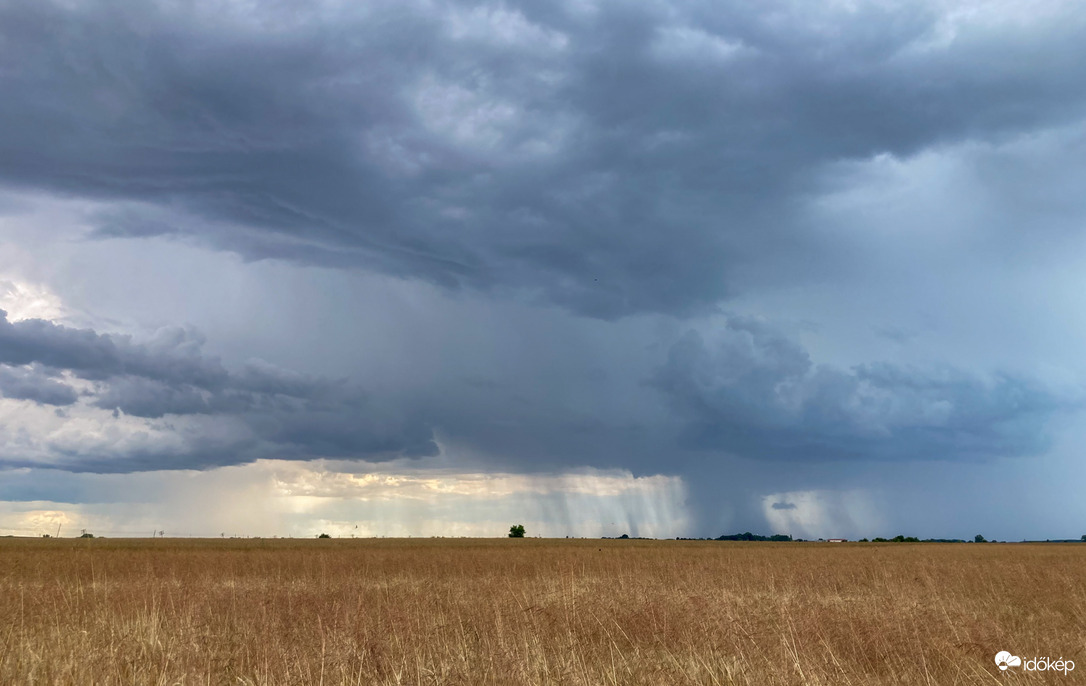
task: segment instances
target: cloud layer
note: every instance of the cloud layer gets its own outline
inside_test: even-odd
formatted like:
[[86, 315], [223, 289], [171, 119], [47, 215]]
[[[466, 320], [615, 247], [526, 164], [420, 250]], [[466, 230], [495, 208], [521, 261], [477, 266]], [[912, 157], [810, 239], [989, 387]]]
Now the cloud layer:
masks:
[[[196, 417], [196, 425], [181, 451], [170, 441], [144, 449], [94, 450], [55, 448], [49, 462], [69, 469], [103, 471], [126, 471], [136, 469], [185, 468], [231, 464], [280, 455], [296, 459], [339, 456], [364, 457], [430, 456], [438, 450], [427, 427], [376, 408], [360, 389], [345, 382], [309, 377], [256, 361], [237, 372], [229, 372], [219, 360], [202, 353], [203, 338], [182, 328], [159, 330], [147, 341], [138, 342], [125, 335], [99, 334], [92, 330], [71, 328], [35, 318], [11, 323], [0, 310], [0, 390], [6, 398], [34, 401], [40, 405], [71, 406], [83, 395], [85, 409], [111, 410], [114, 421], [122, 414], [145, 420]], [[2, 460], [9, 466], [37, 464], [33, 459], [9, 452]], [[219, 432], [199, 435], [199, 425], [206, 419], [218, 420]], [[66, 377], [86, 383], [71, 385], [61, 380]], [[168, 421], [155, 426], [171, 434]]]
[[282, 460], [434, 458], [474, 471], [551, 474], [592, 467], [683, 478], [694, 532], [783, 525], [871, 532], [869, 522], [920, 522], [955, 499], [981, 513], [1002, 483], [988, 465], [1042, 465], [1067, 471], [1086, 380], [1080, 345], [1086, 331], [1079, 295], [1086, 286], [1086, 200], [1086, 13], [1065, 2], [718, 3], [464, 2], [278, 3], [13, 0], [0, 9], [0, 215], [0, 408], [0, 465], [6, 468], [128, 473]]
[[102, 0], [74, 5], [23, 0], [1, 10], [4, 103], [0, 105], [0, 177], [13, 184], [116, 201], [96, 218], [98, 236], [188, 236], [249, 257], [372, 269], [455, 288], [514, 289], [592, 316], [612, 317], [634, 312], [688, 312], [734, 293], [748, 264], [782, 274], [812, 260], [835, 260], [834, 247], [809, 232], [789, 204], [816, 190], [826, 165], [883, 154], [903, 157], [965, 139], [989, 141], [1075, 121], [1083, 114], [1086, 54], [1081, 13], [1063, 3], [1043, 3], [1027, 12], [1009, 4], [947, 11], [942, 3], [894, 3], [875, 6], [687, 5], [526, 4], [318, 3], [304, 9], [202, 2], [129, 4]]
[[654, 381], [691, 420], [687, 440], [701, 448], [724, 450], [751, 457], [820, 460], [874, 459], [879, 460], [937, 459], [972, 460], [1006, 456], [1028, 456], [1042, 453], [1049, 445], [1043, 428], [1054, 412], [1079, 408], [1082, 398], [1062, 397], [1036, 383], [1004, 374], [986, 380], [949, 367], [925, 371], [886, 363], [855, 366], [848, 370], [813, 364], [806, 349], [758, 320], [734, 318], [716, 332], [710, 345], [696, 332], [691, 332], [670, 349], [667, 362]]

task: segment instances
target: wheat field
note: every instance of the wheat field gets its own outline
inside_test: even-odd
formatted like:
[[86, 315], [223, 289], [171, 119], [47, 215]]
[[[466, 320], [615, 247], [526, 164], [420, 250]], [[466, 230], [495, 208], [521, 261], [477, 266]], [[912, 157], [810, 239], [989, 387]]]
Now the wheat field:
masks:
[[[0, 684], [998, 684], [1073, 683], [1086, 677], [1086, 544], [883, 544], [741, 543], [697, 541], [379, 539], [375, 540], [116, 540], [0, 539]], [[1074, 673], [999, 671], [993, 658], [998, 650], [1079, 662]]]

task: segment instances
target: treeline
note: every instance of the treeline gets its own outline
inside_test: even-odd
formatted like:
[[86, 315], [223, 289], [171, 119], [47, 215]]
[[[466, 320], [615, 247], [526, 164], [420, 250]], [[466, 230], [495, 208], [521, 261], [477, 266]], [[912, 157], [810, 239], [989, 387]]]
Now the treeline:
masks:
[[[675, 540], [706, 540], [729, 541], [802, 542], [806, 539], [799, 538], [793, 539], [790, 535], [778, 534], [767, 536], [754, 534], [750, 532], [744, 532], [727, 535], [722, 535], [715, 538], [679, 538]], [[921, 539], [912, 536], [899, 535], [892, 538], [877, 537], [872, 539], [862, 538], [857, 542], [871, 542], [884, 543], [888, 542], [903, 543], [921, 543], [925, 542], [936, 543], [963, 543], [967, 541], [960, 539], [934, 538]], [[977, 536], [978, 540], [983, 541], [983, 537]], [[818, 539], [819, 542], [826, 539]]]
[[[889, 539], [880, 537], [876, 537], [870, 540], [870, 542], [892, 542], [917, 543], [921, 542], [942, 543], [962, 543], [967, 542], [963, 539], [956, 539], [934, 538], [920, 539], [916, 537], [899, 535]], [[858, 542], [869, 542], [868, 538], [861, 538]]]
[[730, 541], [772, 541], [776, 542], [793, 541], [792, 537], [788, 535], [777, 534], [769, 536], [756, 535], [749, 532], [729, 535], [722, 535], [713, 540]]
[[678, 538], [675, 540], [707, 540], [730, 541], [761, 541], [784, 542], [803, 539], [794, 539], [789, 535], [777, 534], [769, 536], [757, 535], [747, 532], [728, 535], [724, 535], [714, 538]]

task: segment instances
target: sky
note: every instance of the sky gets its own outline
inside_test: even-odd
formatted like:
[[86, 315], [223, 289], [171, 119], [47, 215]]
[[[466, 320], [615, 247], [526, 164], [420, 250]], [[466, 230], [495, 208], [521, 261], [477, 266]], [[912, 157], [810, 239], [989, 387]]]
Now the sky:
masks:
[[186, 0], [6, 0], [0, 3], [0, 509], [0, 534], [270, 536], [503, 536], [514, 522], [541, 536], [709, 536], [746, 531], [816, 537], [1077, 538], [1086, 531], [1082, 445], [1086, 435], [1086, 192], [1086, 9], [1067, 1], [998, 2], [549, 2]]

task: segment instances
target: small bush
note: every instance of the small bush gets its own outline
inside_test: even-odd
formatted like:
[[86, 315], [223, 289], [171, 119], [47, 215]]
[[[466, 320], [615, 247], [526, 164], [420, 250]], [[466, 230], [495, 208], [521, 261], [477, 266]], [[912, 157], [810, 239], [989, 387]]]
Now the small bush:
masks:
[[320, 539], [329, 539], [332, 537], [328, 534], [326, 533], [322, 533], [317, 537]]

